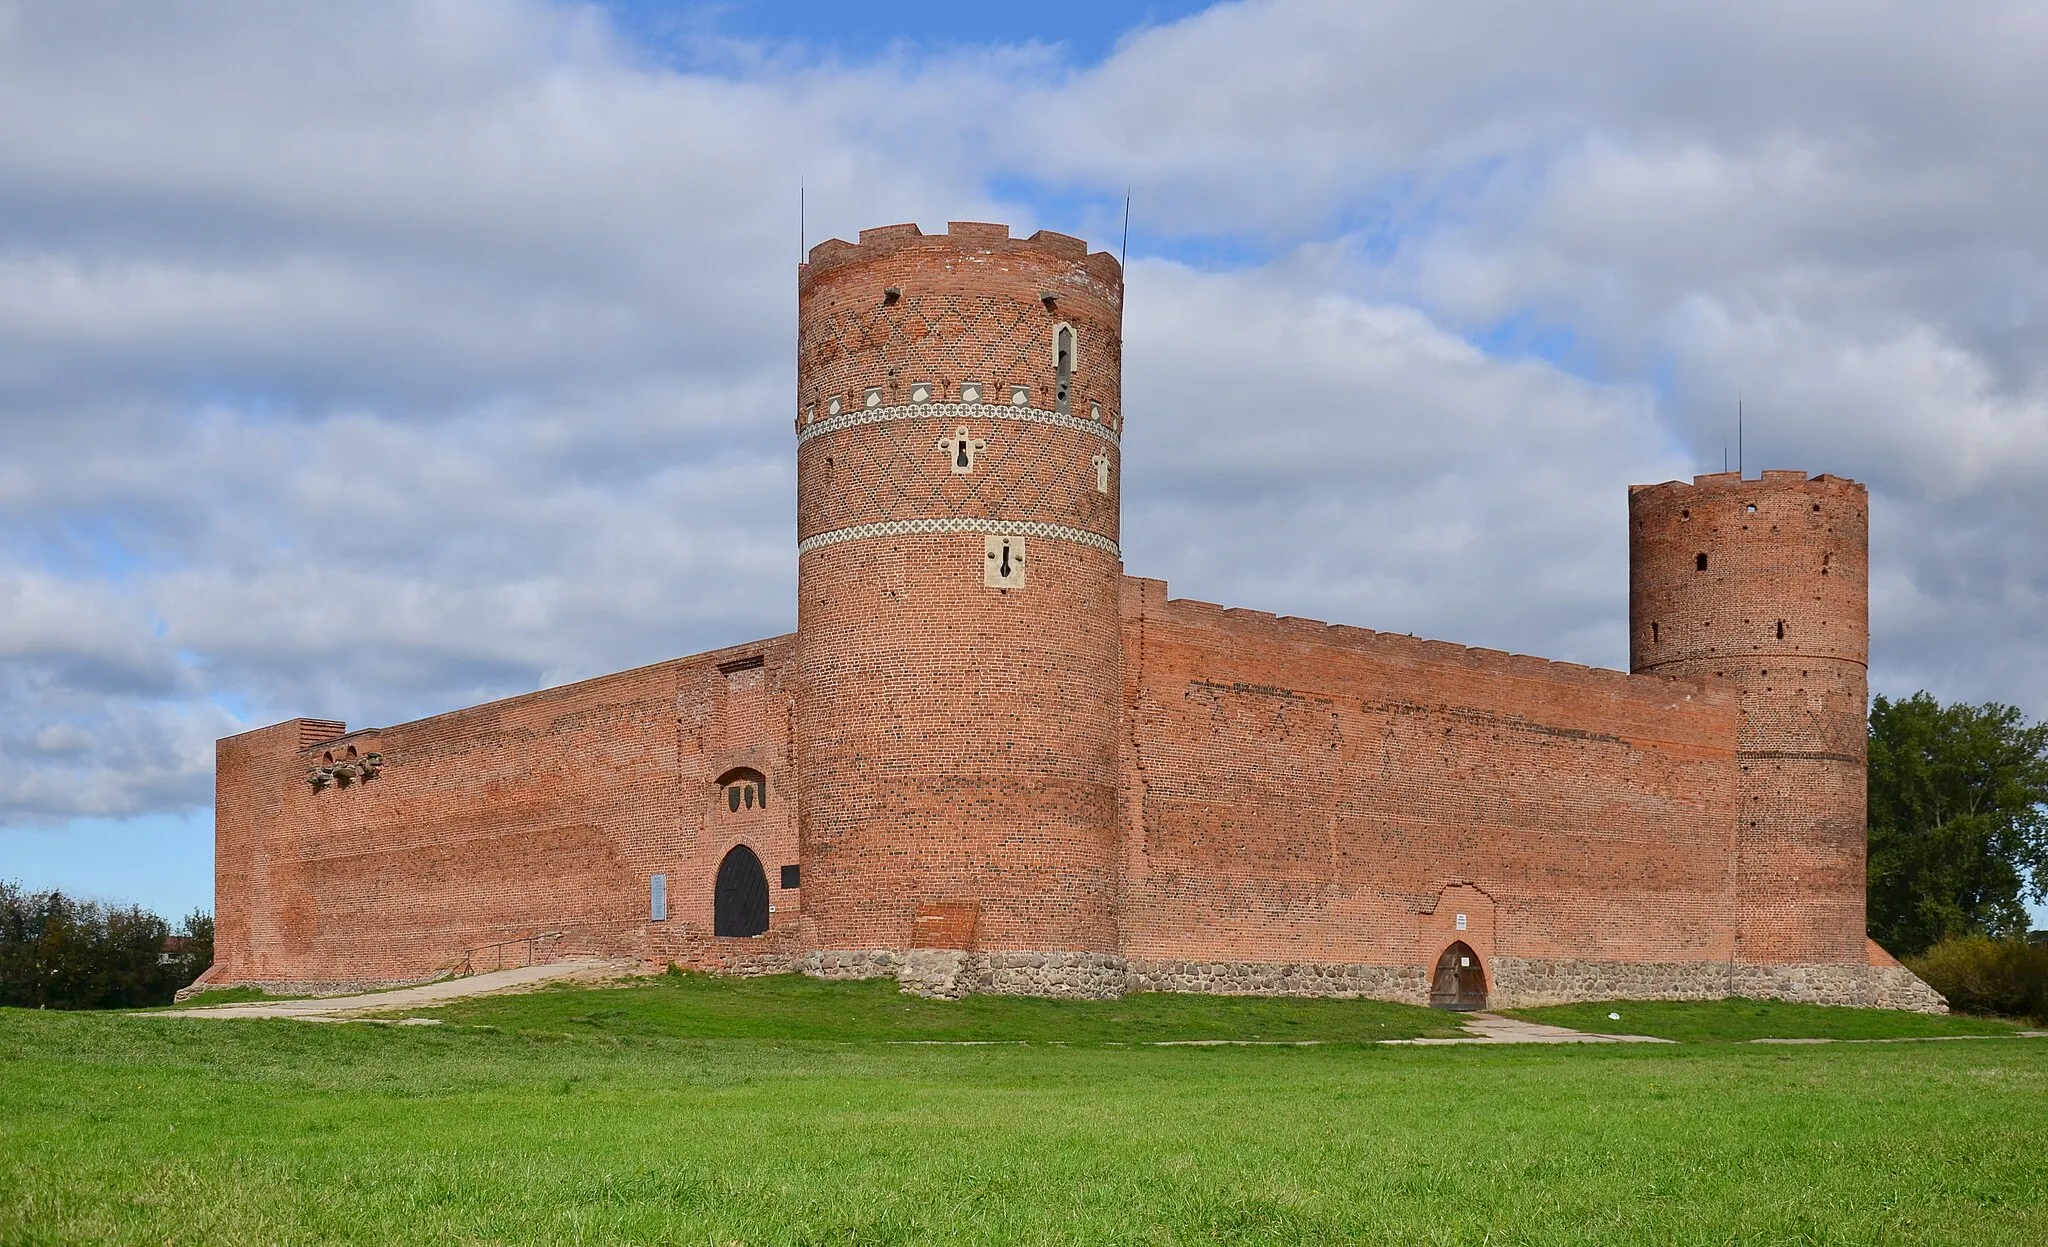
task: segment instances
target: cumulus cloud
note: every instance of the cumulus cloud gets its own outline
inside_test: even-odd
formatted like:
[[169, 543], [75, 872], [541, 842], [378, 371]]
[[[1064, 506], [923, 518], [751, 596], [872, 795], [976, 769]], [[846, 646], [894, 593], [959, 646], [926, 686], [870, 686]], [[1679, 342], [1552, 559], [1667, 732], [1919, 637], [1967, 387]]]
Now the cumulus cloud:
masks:
[[214, 736], [300, 713], [380, 723], [787, 629], [793, 624], [791, 391], [797, 177], [809, 186], [810, 241], [896, 220], [992, 219], [1114, 236], [1113, 202], [1131, 185], [1141, 221], [1128, 302], [1127, 565], [1193, 596], [1616, 666], [1625, 659], [1625, 485], [1715, 467], [1738, 392], [1754, 414], [1751, 462], [1858, 475], [1874, 488], [1877, 684], [2048, 706], [2048, 645], [2033, 624], [2048, 593], [2048, 358], [2038, 333], [2048, 276], [2042, 149], [2048, 18], [2022, 6], [1685, 4], [1546, 11], [1506, 4], [1248, 2], [1137, 32], [1085, 70], [1046, 48], [953, 48], [850, 64], [707, 36], [695, 69], [648, 57], [593, 7], [514, 0], [480, 4], [0, 4], [0, 504], [1, 824], [204, 804]]

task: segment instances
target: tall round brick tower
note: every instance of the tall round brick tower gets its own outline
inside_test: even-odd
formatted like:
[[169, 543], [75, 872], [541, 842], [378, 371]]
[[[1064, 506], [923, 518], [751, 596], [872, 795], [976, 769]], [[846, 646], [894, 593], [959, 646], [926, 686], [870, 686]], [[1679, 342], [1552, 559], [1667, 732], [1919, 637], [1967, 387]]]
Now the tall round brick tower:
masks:
[[1630, 490], [1632, 672], [1724, 677], [1740, 687], [1735, 959], [1773, 965], [1865, 962], [1865, 900], [1868, 596], [1868, 507], [1866, 489], [1854, 481], [1793, 471], [1765, 471], [1757, 482], [1729, 472]]
[[1121, 710], [1119, 472], [1122, 273], [1115, 258], [1050, 231], [1012, 240], [1006, 226], [955, 222], [939, 237], [907, 224], [863, 231], [857, 246], [833, 239], [813, 247], [799, 274], [798, 442], [799, 662], [805, 688], [795, 712], [805, 915], [819, 950], [951, 950], [973, 954], [984, 991], [1087, 991], [1091, 964], [1107, 990], [1116, 949], [1117, 736]]

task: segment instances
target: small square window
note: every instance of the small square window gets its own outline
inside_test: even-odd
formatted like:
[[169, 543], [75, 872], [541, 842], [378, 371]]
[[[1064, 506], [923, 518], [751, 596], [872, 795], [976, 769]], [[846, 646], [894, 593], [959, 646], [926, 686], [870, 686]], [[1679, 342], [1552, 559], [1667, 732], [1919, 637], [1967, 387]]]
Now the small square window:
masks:
[[785, 889], [798, 889], [800, 885], [800, 866], [793, 864], [780, 866], [780, 888]]

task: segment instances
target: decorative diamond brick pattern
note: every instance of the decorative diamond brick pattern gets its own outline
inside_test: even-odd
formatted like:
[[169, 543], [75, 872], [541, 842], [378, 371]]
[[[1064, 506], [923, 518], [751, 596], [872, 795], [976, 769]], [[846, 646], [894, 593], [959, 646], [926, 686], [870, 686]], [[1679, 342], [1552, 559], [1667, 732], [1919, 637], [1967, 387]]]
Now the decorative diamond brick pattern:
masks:
[[1036, 408], [986, 403], [935, 402], [905, 406], [843, 411], [839, 416], [820, 419], [801, 428], [798, 439], [800, 445], [822, 435], [862, 425], [901, 420], [966, 418], [972, 420], [1019, 420], [1045, 424], [1099, 436], [1113, 443], [1120, 443], [1120, 436], [1104, 424], [1090, 419]]
[[[821, 418], [832, 395], [841, 396], [849, 413], [861, 409], [866, 389], [880, 385], [885, 407], [907, 404], [913, 384], [933, 384], [937, 401], [957, 399], [962, 382], [981, 382], [985, 395], [1006, 399], [1013, 385], [1024, 385], [1035, 401], [1049, 403], [1053, 395], [1052, 318], [1036, 303], [988, 293], [926, 292], [911, 289], [893, 305], [869, 298], [817, 307], [801, 328], [799, 356], [804, 375], [798, 402]], [[1121, 348], [1116, 326], [1069, 308], [1059, 315], [1076, 329], [1077, 347], [1071, 410], [1084, 413], [1097, 402], [1106, 422], [1121, 427]], [[861, 285], [860, 294], [879, 294]]]
[[1101, 550], [1120, 558], [1120, 550], [1116, 543], [1090, 531], [1047, 523], [972, 519], [926, 519], [868, 524], [818, 534], [800, 543], [799, 554], [842, 542], [882, 537], [921, 534], [970, 533], [1025, 536], [1075, 542]]
[[[1119, 511], [1113, 445], [1110, 493], [1097, 492], [1094, 457], [1106, 452], [1100, 437], [1071, 427], [1074, 422], [942, 415], [934, 413], [853, 424], [820, 433], [800, 447], [798, 537], [800, 544], [825, 533], [867, 525], [941, 519], [1050, 524], [1093, 532], [1107, 549], [1116, 550]], [[983, 445], [970, 474], [956, 474], [943, 443], [963, 424]], [[1005, 531], [987, 527], [947, 531]]]

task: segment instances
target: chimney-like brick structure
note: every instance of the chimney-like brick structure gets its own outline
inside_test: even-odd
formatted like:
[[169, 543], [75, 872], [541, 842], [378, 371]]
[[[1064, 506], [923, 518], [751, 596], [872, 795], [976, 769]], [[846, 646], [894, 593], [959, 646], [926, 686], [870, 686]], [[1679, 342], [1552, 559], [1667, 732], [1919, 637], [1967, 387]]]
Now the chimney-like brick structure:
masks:
[[859, 244], [821, 242], [800, 269], [797, 413], [800, 685], [796, 714], [805, 918], [819, 950], [904, 950], [967, 942], [965, 952], [1117, 953], [1118, 737], [1121, 695], [1119, 518], [1122, 272], [1115, 258], [1050, 231], [1012, 240], [1006, 226], [955, 222], [939, 237], [907, 224], [862, 231]]
[[1739, 686], [1736, 961], [1781, 964], [1861, 962], [1865, 957], [1865, 908], [1868, 604], [1868, 502], [1865, 487], [1847, 479], [1768, 470], [1755, 482], [1728, 472], [1630, 490], [1632, 672], [1726, 678]]

